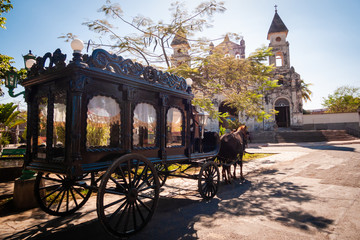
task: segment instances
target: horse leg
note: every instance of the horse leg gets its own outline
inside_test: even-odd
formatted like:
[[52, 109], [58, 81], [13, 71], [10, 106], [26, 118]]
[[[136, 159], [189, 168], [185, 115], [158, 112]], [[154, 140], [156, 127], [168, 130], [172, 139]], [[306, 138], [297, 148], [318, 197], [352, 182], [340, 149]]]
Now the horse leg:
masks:
[[243, 164], [243, 160], [242, 162], [243, 158], [243, 152], [240, 156], [240, 162], [239, 160], [240, 166], [240, 178], [242, 181], [246, 179], [243, 177], [243, 170], [242, 172]]
[[236, 178], [236, 171], [237, 161], [232, 165], [234, 166], [233, 177], [235, 180]]
[[231, 168], [230, 165], [226, 167], [227, 173], [227, 183], [230, 184], [231, 184], [231, 177], [232, 179], [230, 168]]

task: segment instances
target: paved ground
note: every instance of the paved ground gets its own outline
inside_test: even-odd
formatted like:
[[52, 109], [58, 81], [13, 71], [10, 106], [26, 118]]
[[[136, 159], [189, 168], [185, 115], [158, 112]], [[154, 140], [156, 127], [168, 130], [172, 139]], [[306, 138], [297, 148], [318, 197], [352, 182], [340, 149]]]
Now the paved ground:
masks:
[[[230, 185], [221, 184], [218, 195], [210, 202], [202, 201], [197, 191], [197, 181], [182, 179], [170, 179], [162, 189], [161, 198], [156, 212], [153, 218], [144, 230], [129, 239], [228, 239], [360, 239], [360, 140], [351, 142], [286, 144], [252, 145], [247, 151], [251, 153], [260, 152], [279, 154], [245, 163], [244, 170], [247, 180], [242, 183], [236, 181]], [[92, 197], [89, 201], [80, 211], [69, 217], [61, 218], [50, 216], [37, 209], [5, 215], [0, 215], [0, 239], [78, 239], [111, 239], [104, 231], [97, 220], [95, 205], [96, 198]], [[0, 185], [1, 189], [8, 189]]]

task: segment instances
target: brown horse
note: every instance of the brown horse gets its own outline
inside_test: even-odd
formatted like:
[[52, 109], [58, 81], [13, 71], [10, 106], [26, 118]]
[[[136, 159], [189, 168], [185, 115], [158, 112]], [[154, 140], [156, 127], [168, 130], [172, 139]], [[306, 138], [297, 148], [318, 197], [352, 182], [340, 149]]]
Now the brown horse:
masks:
[[[236, 178], [236, 164], [240, 164], [240, 180], [244, 180], [242, 169], [242, 161], [243, 155], [245, 151], [245, 147], [247, 143], [247, 133], [246, 126], [244, 125], [239, 127], [236, 131], [221, 136], [220, 141], [220, 150], [218, 155], [218, 159], [219, 159], [223, 166], [222, 173], [224, 178], [227, 183], [231, 183], [231, 177]], [[230, 170], [231, 165], [234, 165], [234, 171], [232, 177]]]

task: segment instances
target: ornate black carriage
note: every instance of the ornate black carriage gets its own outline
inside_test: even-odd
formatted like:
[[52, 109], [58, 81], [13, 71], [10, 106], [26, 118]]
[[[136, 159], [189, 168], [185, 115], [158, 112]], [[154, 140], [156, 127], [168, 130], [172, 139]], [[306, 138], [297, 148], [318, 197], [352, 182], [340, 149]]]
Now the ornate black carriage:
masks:
[[216, 133], [205, 133], [204, 138], [201, 137], [196, 112], [191, 104], [193, 96], [184, 79], [149, 66], [145, 67], [122, 57], [110, 54], [104, 50], [96, 49], [91, 56], [75, 53], [69, 64], [65, 64], [65, 56], [59, 50], [36, 59], [37, 63], [30, 69], [28, 77], [22, 84], [26, 89], [25, 97], [28, 107], [27, 147], [25, 165], [27, 169], [38, 172], [35, 184], [35, 195], [42, 209], [49, 214], [63, 216], [74, 212], [85, 204], [92, 192], [97, 192], [97, 211], [99, 219], [107, 231], [116, 236], [124, 236], [137, 232], [147, 224], [153, 215], [159, 196], [159, 188], [173, 172], [168, 169], [174, 163], [201, 167], [199, 174], [180, 176], [198, 179], [200, 195], [206, 199], [211, 199], [216, 194], [220, 179], [218, 167], [213, 161], [219, 150], [219, 138]]

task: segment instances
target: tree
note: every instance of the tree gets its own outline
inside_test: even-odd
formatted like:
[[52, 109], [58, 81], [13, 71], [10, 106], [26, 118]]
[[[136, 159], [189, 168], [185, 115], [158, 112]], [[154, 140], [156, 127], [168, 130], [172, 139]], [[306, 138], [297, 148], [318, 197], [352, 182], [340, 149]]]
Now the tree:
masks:
[[[180, 31], [184, 32], [189, 38], [197, 32], [201, 31], [205, 28], [211, 26], [210, 22], [214, 13], [225, 12], [224, 3], [213, 0], [199, 4], [191, 14], [185, 8], [183, 3], [176, 2], [172, 3], [170, 9], [172, 16], [170, 23], [166, 23], [162, 20], [155, 22], [149, 18], [139, 15], [130, 20], [123, 18], [123, 12], [119, 4], [114, 4], [107, 0], [105, 5], [100, 8], [98, 12], [103, 12], [107, 17], [111, 17], [113, 21], [116, 21], [131, 26], [136, 32], [125, 36], [121, 36], [117, 34], [114, 26], [119, 26], [119, 23], [113, 24], [105, 19], [99, 19], [90, 21], [83, 23], [92, 31], [105, 35], [110, 35], [110, 39], [116, 42], [108, 46], [118, 54], [129, 53], [134, 57], [144, 60], [148, 65], [151, 64], [165, 63], [168, 68], [170, 67], [170, 59], [169, 55], [170, 43], [176, 33]], [[59, 37], [67, 39], [74, 36], [71, 32], [63, 36]], [[94, 43], [95, 47], [104, 45]]]
[[22, 116], [21, 112], [16, 110], [19, 107], [13, 103], [8, 103], [6, 104], [0, 104], [0, 129], [1, 133], [0, 142], [0, 148], [10, 143], [10, 136], [8, 132], [9, 129], [16, 127], [16, 126], [26, 122], [26, 117]]
[[300, 80], [300, 89], [302, 94], [302, 98], [305, 102], [310, 101], [311, 101], [311, 99], [312, 91], [308, 88], [313, 84], [309, 83], [305, 83], [304, 80]]
[[271, 48], [262, 47], [245, 59], [238, 59], [232, 56], [226, 56], [221, 52], [215, 50], [213, 53], [204, 57], [198, 57], [192, 67], [184, 64], [176, 68], [171, 69], [171, 71], [186, 78], [188, 77], [192, 78], [194, 82], [192, 87], [195, 94], [194, 104], [199, 106], [208, 110], [212, 116], [217, 115], [216, 111], [213, 107], [211, 100], [220, 94], [226, 97], [225, 103], [231, 107], [236, 109], [241, 115], [245, 115], [249, 117], [255, 117], [259, 120], [264, 118], [268, 118], [274, 114], [274, 109], [267, 113], [263, 107], [263, 100], [266, 92], [278, 86], [277, 81], [273, 79], [274, 73], [273, 74], [274, 66], [262, 64], [272, 53]]
[[1, 16], [3, 14], [1, 13], [6, 13], [10, 11], [12, 8], [13, 10], [13, 5], [12, 5], [10, 0], [0, 0], [0, 28], [6, 29], [5, 24], [7, 19], [6, 18]]
[[[94, 20], [83, 23], [91, 30], [104, 35], [110, 35], [110, 39], [114, 40], [116, 44], [108, 45], [119, 54], [128, 53], [137, 58], [141, 58], [148, 64], [164, 63], [169, 70], [183, 77], [191, 77], [194, 81], [193, 89], [196, 97], [193, 103], [209, 111], [212, 117], [219, 118], [223, 115], [215, 109], [211, 100], [218, 94], [224, 94], [227, 99], [227, 104], [248, 116], [255, 116], [259, 118], [270, 117], [275, 111], [267, 112], [261, 107], [265, 92], [277, 86], [276, 81], [271, 79], [273, 67], [262, 64], [271, 53], [270, 49], [263, 48], [245, 60], [239, 60], [232, 57], [226, 57], [221, 53], [214, 53], [209, 55], [209, 41], [202, 39], [192, 40], [194, 34], [210, 26], [209, 22], [215, 13], [221, 13], [225, 11], [224, 3], [213, 0], [201, 3], [191, 13], [186, 10], [183, 3], [176, 2], [171, 4], [170, 10], [172, 17], [169, 23], [162, 21], [156, 23], [149, 18], [140, 15], [128, 20], [123, 17], [123, 12], [119, 4], [112, 4], [109, 0], [98, 10], [113, 19], [130, 26], [137, 32], [123, 36], [118, 35], [113, 26], [108, 20]], [[190, 54], [192, 66], [183, 65], [171, 68], [170, 61], [170, 50], [169, 43], [180, 32], [191, 44]], [[68, 39], [73, 37], [73, 33], [69, 33], [65, 36], [60, 37]], [[229, 36], [239, 39], [238, 35], [233, 33]]]
[[360, 107], [360, 88], [358, 87], [347, 86], [343, 86], [336, 89], [333, 94], [329, 94], [327, 98], [323, 98], [323, 102], [322, 105], [328, 109], [327, 112], [331, 113], [352, 112], [356, 112]]

